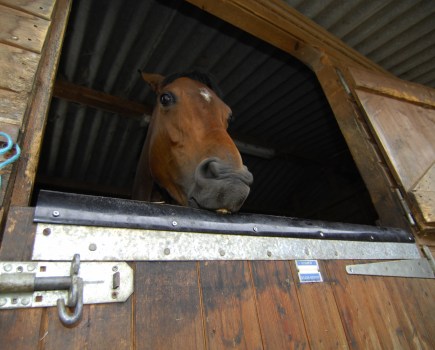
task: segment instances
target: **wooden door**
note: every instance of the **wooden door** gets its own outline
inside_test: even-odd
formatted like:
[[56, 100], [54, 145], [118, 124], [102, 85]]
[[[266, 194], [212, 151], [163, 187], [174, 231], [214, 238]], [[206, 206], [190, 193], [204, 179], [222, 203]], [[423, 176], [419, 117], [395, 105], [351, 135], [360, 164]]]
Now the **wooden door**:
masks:
[[369, 125], [405, 200], [411, 209], [412, 215], [420, 229], [426, 233], [435, 232], [435, 90], [424, 86], [403, 81], [361, 69], [351, 68], [350, 73], [353, 80], [354, 90], [357, 100], [365, 114]]

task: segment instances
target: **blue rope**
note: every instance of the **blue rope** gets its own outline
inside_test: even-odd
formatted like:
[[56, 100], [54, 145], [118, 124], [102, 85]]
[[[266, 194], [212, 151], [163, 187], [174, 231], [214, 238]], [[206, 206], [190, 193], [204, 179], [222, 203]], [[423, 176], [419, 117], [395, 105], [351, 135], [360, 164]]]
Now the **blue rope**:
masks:
[[[0, 162], [0, 170], [6, 166], [14, 162], [19, 158], [21, 151], [20, 147], [16, 143], [15, 145], [16, 153], [11, 157], [7, 159], [2, 162]], [[4, 132], [0, 132], [0, 136], [2, 136], [7, 140], [7, 144], [4, 148], [0, 148], [0, 155], [2, 155], [10, 151], [14, 145], [14, 144], [11, 138], [8, 134]], [[0, 176], [0, 189], [2, 185], [1, 176], [0, 174]]]

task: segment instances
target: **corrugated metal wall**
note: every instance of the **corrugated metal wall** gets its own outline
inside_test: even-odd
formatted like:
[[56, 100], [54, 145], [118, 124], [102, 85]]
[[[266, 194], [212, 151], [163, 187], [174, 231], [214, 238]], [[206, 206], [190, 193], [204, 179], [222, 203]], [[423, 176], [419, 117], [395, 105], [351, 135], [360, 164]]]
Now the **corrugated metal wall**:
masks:
[[[165, 74], [197, 68], [208, 71], [215, 77], [224, 94], [224, 100], [233, 110], [235, 121], [230, 127], [230, 134], [238, 140], [274, 149], [276, 156], [272, 159], [265, 159], [247, 154], [241, 155], [254, 176], [254, 185], [244, 208], [248, 211], [290, 215], [333, 220], [372, 223], [376, 217], [364, 186], [317, 80], [310, 70], [294, 58], [182, 1], [76, 0], [74, 4], [57, 78], [145, 104], [154, 104], [154, 96], [137, 73], [137, 69]], [[143, 121], [71, 103], [55, 98], [52, 103], [38, 174], [39, 187], [72, 190], [78, 192], [123, 196], [128, 196], [132, 186], [136, 165], [146, 133], [147, 124]]]
[[400, 78], [429, 86], [435, 87], [435, 2], [431, 0], [282, 0], [342, 40], [347, 44]]

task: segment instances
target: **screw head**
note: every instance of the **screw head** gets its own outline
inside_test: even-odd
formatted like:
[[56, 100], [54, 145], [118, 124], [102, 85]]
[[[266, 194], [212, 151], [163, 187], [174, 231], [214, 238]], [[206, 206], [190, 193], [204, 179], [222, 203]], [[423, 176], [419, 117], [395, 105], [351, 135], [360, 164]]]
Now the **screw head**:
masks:
[[49, 228], [45, 228], [42, 233], [43, 233], [44, 236], [49, 236], [51, 233], [51, 229]]
[[219, 252], [220, 256], [224, 256], [225, 254], [225, 249], [224, 251], [221, 247], [219, 250]]
[[172, 221], [172, 226], [177, 226], [178, 225], [177, 221]]
[[167, 255], [169, 255], [171, 252], [169, 248], [165, 248], [164, 250], [164, 254]]
[[254, 225], [253, 230], [254, 232], [258, 232], [258, 228], [255, 226]]
[[53, 217], [58, 217], [60, 214], [60, 212], [56, 210], [55, 209], [52, 213]]
[[89, 250], [91, 251], [95, 251], [97, 249], [97, 245], [95, 243], [91, 243], [89, 246]]

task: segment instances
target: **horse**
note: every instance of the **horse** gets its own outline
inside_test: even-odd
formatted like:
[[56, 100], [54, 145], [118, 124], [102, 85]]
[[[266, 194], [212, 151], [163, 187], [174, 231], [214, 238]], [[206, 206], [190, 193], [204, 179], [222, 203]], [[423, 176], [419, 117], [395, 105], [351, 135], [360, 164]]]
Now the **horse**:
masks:
[[228, 125], [232, 117], [231, 109], [222, 101], [220, 90], [209, 76], [203, 72], [193, 71], [192, 72], [173, 74], [166, 77], [159, 74], [141, 73], [142, 77], [155, 93], [157, 97], [149, 125], [145, 142], [140, 156], [133, 187], [133, 199], [148, 201], [158, 201], [164, 199], [166, 193], [175, 204], [225, 213], [233, 213], [239, 211], [250, 191], [250, 187], [254, 177], [243, 163], [240, 153], [227, 131]]

